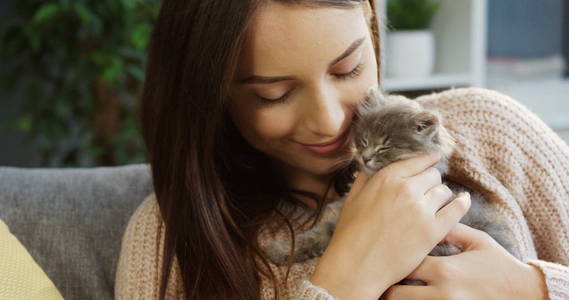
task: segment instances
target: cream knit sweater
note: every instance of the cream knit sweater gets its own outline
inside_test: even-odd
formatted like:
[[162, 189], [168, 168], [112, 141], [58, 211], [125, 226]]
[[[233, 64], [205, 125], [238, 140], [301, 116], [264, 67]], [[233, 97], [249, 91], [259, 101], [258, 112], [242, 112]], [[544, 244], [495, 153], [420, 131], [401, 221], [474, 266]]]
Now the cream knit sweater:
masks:
[[[537, 267], [543, 272], [550, 299], [560, 300], [569, 298], [569, 147], [546, 124], [527, 108], [509, 97], [492, 90], [476, 88], [460, 88], [415, 98], [426, 108], [437, 109], [443, 118], [444, 125], [457, 141], [457, 149], [450, 161], [449, 176], [456, 181], [469, 184], [485, 194], [486, 198], [497, 203], [501, 214], [512, 229], [524, 261]], [[116, 275], [115, 299], [157, 299], [162, 258], [163, 234], [164, 229], [155, 197], [152, 193], [141, 204], [130, 219], [122, 241], [122, 247]], [[284, 282], [286, 267], [271, 265], [277, 276], [284, 299], [335, 299], [323, 289], [313, 285], [307, 280], [314, 271], [318, 258], [292, 265], [288, 281]], [[176, 259], [167, 291], [170, 299], [185, 299]], [[273, 290], [268, 279], [262, 277], [260, 290], [262, 299], [274, 299]], [[259, 237], [262, 244], [270, 239], [288, 239], [285, 231], [270, 236], [264, 231]]]

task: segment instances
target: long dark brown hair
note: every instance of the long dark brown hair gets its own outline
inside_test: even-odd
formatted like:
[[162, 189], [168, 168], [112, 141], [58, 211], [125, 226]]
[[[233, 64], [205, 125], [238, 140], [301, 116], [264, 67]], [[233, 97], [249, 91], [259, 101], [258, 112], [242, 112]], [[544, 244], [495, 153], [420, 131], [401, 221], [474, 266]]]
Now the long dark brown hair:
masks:
[[[295, 195], [301, 194], [315, 199], [318, 208], [310, 216], [313, 226], [321, 215], [327, 193], [332, 185], [340, 196], [347, 191], [346, 184], [353, 180], [354, 165], [350, 163], [337, 170], [324, 195], [290, 189], [284, 184], [285, 180], [272, 168], [269, 157], [248, 145], [228, 116], [225, 109], [230, 81], [236, 68], [238, 55], [244, 40], [250, 17], [257, 8], [270, 0], [164, 0], [151, 37], [144, 89], [140, 105], [140, 121], [148, 158], [151, 166], [154, 190], [165, 226], [164, 254], [160, 282], [160, 299], [164, 298], [171, 269], [175, 256], [179, 265], [185, 293], [189, 299], [259, 299], [260, 273], [272, 280], [278, 298], [278, 284], [268, 265], [268, 261], [259, 247], [257, 237], [261, 225], [276, 221], [287, 225], [294, 239], [292, 212], [283, 213], [285, 203], [300, 208], [308, 208]], [[368, 0], [271, 0], [278, 2], [318, 7], [352, 8]], [[376, 58], [380, 59], [378, 26], [373, 0], [370, 0], [371, 14], [369, 22]]]

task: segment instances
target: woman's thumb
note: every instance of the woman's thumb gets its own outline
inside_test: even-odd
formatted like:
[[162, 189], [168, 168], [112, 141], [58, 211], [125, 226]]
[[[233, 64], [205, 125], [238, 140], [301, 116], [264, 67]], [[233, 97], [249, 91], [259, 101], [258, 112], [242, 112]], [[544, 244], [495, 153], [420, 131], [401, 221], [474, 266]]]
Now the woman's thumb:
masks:
[[468, 251], [466, 250], [477, 248], [484, 236], [484, 232], [461, 223], [457, 223], [449, 232], [445, 237], [442, 242], [447, 242], [451, 244], [455, 245], [462, 249], [462, 251]]

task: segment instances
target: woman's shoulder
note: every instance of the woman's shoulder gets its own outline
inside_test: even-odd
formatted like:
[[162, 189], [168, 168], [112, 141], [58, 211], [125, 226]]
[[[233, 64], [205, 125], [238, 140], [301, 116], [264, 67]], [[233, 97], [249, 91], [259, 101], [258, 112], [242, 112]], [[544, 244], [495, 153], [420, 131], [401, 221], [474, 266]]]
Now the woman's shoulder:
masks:
[[[499, 146], [515, 149], [517, 144], [531, 142], [540, 143], [540, 135], [555, 135], [539, 117], [523, 104], [507, 95], [495, 90], [473, 87], [466, 88], [454, 88], [414, 98], [425, 108], [436, 110], [442, 118], [442, 124], [453, 137], [459, 146], [455, 152], [461, 152], [465, 155], [472, 156], [479, 156], [484, 153], [495, 159], [505, 158], [505, 152]], [[466, 160], [473, 157], [465, 157]]]
[[122, 241], [121, 254], [130, 255], [129, 249], [135, 248], [137, 249], [136, 253], [140, 255], [155, 256], [159, 254], [154, 252], [158, 249], [157, 245], [163, 243], [164, 223], [160, 213], [159, 206], [155, 194], [152, 193], [147, 196], [144, 199], [131, 216], [125, 230]]
[[468, 101], [472, 102], [488, 100], [499, 98], [499, 101], [515, 101], [507, 95], [495, 90], [485, 88], [475, 87], [467, 87], [455, 88], [453, 87], [448, 89], [419, 96], [414, 100], [425, 103], [431, 102]]
[[159, 225], [162, 221], [158, 203], [154, 192], [152, 192], [144, 198], [144, 199], [141, 203], [136, 209], [129, 221], [129, 223], [136, 223], [139, 225], [150, 224], [155, 225]]
[[131, 216], [128, 222], [123, 238], [123, 248], [129, 243], [136, 243], [140, 245], [143, 240], [145, 244], [151, 243], [154, 244], [161, 242], [157, 239], [162, 236], [160, 232], [164, 230], [164, 223], [160, 213], [159, 207], [154, 191], [151, 194], [147, 195]]
[[[161, 271], [165, 232], [165, 228], [155, 193], [150, 193], [136, 209], [130, 218], [123, 236], [115, 281], [115, 299], [132, 298], [155, 299], [159, 290], [159, 280], [161, 276]], [[172, 269], [171, 278], [168, 283], [167, 294], [177, 300], [183, 293], [180, 288], [179, 279], [179, 273], [176, 256], [174, 259], [174, 264]]]
[[491, 112], [509, 115], [523, 113], [527, 113], [528, 108], [509, 96], [498, 91], [490, 89], [475, 87], [466, 87], [462, 88], [453, 88], [420, 96], [413, 100], [418, 101], [423, 107], [438, 110], [442, 112], [447, 112], [448, 116], [452, 118], [452, 114], [468, 114], [473, 112], [484, 113]]

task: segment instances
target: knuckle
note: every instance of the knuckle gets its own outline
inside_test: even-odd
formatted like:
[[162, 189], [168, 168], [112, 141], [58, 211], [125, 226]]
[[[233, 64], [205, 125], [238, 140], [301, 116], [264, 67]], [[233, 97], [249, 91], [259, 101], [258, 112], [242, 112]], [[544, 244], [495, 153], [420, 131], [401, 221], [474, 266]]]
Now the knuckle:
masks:
[[434, 190], [435, 195], [437, 196], [444, 197], [449, 196], [449, 192], [452, 193], [445, 185], [439, 184]]
[[442, 185], [438, 185], [430, 190], [429, 191], [428, 193], [431, 198], [436, 199], [450, 199], [453, 195], [452, 191], [449, 190], [447, 186]]
[[439, 260], [437, 264], [435, 265], [434, 270], [436, 276], [443, 279], [452, 278], [456, 272], [456, 269], [454, 265], [445, 260]]
[[477, 230], [478, 233], [481, 239], [488, 241], [492, 241], [494, 240], [491, 235], [486, 232], [481, 230]]
[[434, 167], [430, 167], [429, 170], [429, 171], [432, 175], [434, 177], [438, 180], [439, 184], [442, 182], [441, 174], [439, 170], [438, 169]]
[[445, 198], [448, 202], [449, 201], [453, 199], [455, 195], [453, 191], [448, 188], [449, 187], [445, 186], [444, 191], [444, 200]]
[[415, 194], [415, 189], [413, 185], [409, 182], [407, 181], [405, 181], [400, 184], [399, 189], [400, 193], [407, 196], [411, 196]]
[[463, 215], [466, 214], [470, 207], [470, 198], [468, 197], [464, 198], [464, 197], [460, 200], [456, 201], [455, 200], [458, 211]]
[[424, 222], [432, 222], [435, 220], [435, 216], [431, 211], [429, 205], [426, 201], [417, 201], [419, 202], [415, 202], [418, 215], [422, 217]]
[[431, 172], [435, 173], [435, 174], [440, 176], [441, 174], [439, 170], [433, 166], [432, 165], [429, 169], [431, 170]]
[[408, 206], [409, 213], [413, 215], [413, 216], [417, 216], [422, 223], [425, 224], [429, 222], [431, 222], [430, 221], [426, 212], [427, 211], [421, 203], [417, 202], [411, 202]]
[[446, 185], [445, 184], [441, 184], [442, 187], [441, 188], [446, 194], [450, 196], [453, 195], [453, 191]]

